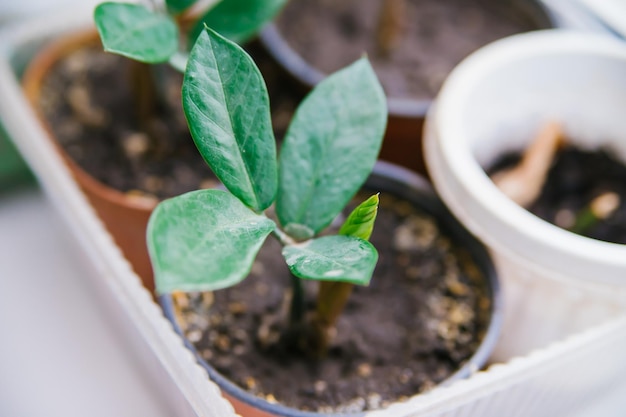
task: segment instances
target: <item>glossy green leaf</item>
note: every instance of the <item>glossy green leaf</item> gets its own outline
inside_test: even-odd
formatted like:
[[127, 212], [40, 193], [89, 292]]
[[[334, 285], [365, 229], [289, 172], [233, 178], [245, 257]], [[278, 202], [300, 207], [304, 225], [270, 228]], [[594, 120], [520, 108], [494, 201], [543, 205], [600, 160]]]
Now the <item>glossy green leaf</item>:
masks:
[[198, 1], [196, 0], [166, 0], [167, 9], [170, 13], [177, 14], [182, 12], [190, 7]]
[[183, 105], [192, 136], [202, 156], [225, 186], [248, 206], [257, 211], [263, 210], [271, 205], [276, 195], [277, 177], [276, 146], [271, 124], [268, 93], [260, 72], [252, 60], [240, 47], [217, 34], [210, 29], [206, 29], [199, 37], [190, 54], [182, 87]]
[[222, 0], [207, 12], [196, 24], [190, 34], [190, 38], [193, 42], [202, 31], [205, 25], [216, 31], [227, 38], [233, 41], [241, 44], [255, 35], [261, 28], [266, 23], [275, 17], [288, 0]]
[[340, 229], [338, 233], [342, 235], [357, 237], [368, 241], [373, 230], [378, 210], [379, 200], [379, 195], [375, 194], [363, 202], [352, 211]]
[[267, 235], [275, 228], [274, 222], [264, 216], [256, 214], [246, 207], [236, 198], [229, 193], [218, 190], [202, 190], [192, 192], [161, 202], [154, 211], [150, 219], [147, 232], [147, 241], [155, 276], [156, 288], [159, 293], [167, 293], [175, 290], [190, 291], [201, 291], [221, 289], [238, 283], [248, 275], [255, 257]]
[[[386, 125], [387, 116], [386, 101], [383, 91], [367, 59], [363, 58], [350, 66], [330, 76], [319, 84], [298, 108], [282, 146], [279, 169], [279, 191], [277, 199], [277, 216], [288, 233], [308, 229], [313, 233], [317, 233], [329, 224], [343, 208], [367, 178], [377, 159]], [[300, 239], [311, 236], [294, 236]]]
[[94, 12], [94, 19], [104, 47], [106, 51], [116, 53], [146, 63], [153, 63], [166, 62], [178, 49], [178, 29], [175, 23], [169, 16], [151, 11], [145, 7], [137, 4], [105, 2], [97, 6]]
[[291, 272], [298, 277], [306, 279], [346, 282], [361, 285], [367, 285], [371, 279], [378, 257], [378, 253], [371, 243], [362, 239], [353, 237], [336, 235], [313, 239], [301, 244], [284, 246], [283, 255]]

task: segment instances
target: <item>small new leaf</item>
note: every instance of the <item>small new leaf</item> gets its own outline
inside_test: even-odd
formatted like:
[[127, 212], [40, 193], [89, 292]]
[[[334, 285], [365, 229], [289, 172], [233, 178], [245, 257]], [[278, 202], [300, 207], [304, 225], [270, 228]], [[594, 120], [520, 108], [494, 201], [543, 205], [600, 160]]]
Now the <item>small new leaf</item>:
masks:
[[331, 223], [365, 181], [374, 166], [382, 141], [387, 119], [386, 100], [382, 89], [367, 59], [363, 58], [348, 67], [333, 74], [319, 84], [298, 108], [283, 143], [279, 164], [279, 190], [276, 203], [277, 215], [285, 230], [311, 230], [316, 234]]
[[268, 93], [260, 72], [252, 60], [239, 46], [208, 28], [202, 32], [190, 54], [182, 87], [183, 106], [193, 139], [201, 154], [217, 176], [229, 190], [249, 207], [258, 212], [270, 206], [275, 199], [277, 184], [276, 146], [271, 123]]
[[288, 0], [222, 0], [207, 12], [196, 24], [190, 33], [191, 44], [202, 31], [205, 25], [209, 27], [232, 41], [241, 44], [256, 34], [264, 24], [273, 19]]
[[165, 293], [177, 290], [186, 291], [200, 291], [215, 290], [231, 286], [241, 281], [248, 275], [255, 257], [264, 240], [275, 228], [274, 222], [264, 216], [255, 214], [228, 192], [217, 190], [202, 190], [192, 192], [161, 202], [152, 214], [148, 225], [147, 236], [148, 247], [155, 275], [157, 292]]
[[94, 12], [94, 17], [105, 51], [119, 54], [146, 63], [157, 63], [166, 62], [178, 49], [178, 29], [175, 23], [169, 16], [151, 11], [145, 7], [137, 4], [105, 2], [97, 6]]
[[357, 237], [368, 241], [373, 230], [377, 214], [379, 202], [379, 195], [375, 194], [363, 202], [352, 211], [340, 229], [338, 233], [342, 235]]
[[311, 240], [299, 245], [288, 245], [283, 248], [283, 255], [290, 270], [295, 276], [305, 279], [335, 281], [346, 282], [361, 285], [367, 285], [371, 279], [378, 257], [378, 253], [371, 243], [362, 239], [353, 237], [338, 235], [334, 236], [327, 236]]

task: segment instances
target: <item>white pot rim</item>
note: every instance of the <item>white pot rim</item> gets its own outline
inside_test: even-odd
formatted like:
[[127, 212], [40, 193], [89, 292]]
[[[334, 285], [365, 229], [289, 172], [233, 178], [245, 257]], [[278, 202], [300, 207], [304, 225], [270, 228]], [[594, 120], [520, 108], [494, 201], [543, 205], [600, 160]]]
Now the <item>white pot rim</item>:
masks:
[[[444, 85], [428, 117], [426, 129], [437, 134], [428, 134], [425, 145], [428, 165], [436, 188], [455, 214], [463, 221], [470, 230], [492, 247], [502, 251], [519, 260], [535, 264], [538, 268], [561, 271], [563, 277], [575, 278], [590, 283], [626, 284], [626, 246], [587, 238], [568, 232], [538, 218], [511, 201], [491, 182], [472, 154], [468, 137], [463, 130], [463, 110], [469, 103], [472, 90], [477, 82], [506, 65], [532, 57], [561, 54], [605, 57], [623, 61], [626, 69], [626, 44], [608, 36], [574, 31], [546, 30], [512, 36], [495, 42], [472, 54], [453, 71]], [[443, 173], [437, 167], [443, 165], [448, 173]]]

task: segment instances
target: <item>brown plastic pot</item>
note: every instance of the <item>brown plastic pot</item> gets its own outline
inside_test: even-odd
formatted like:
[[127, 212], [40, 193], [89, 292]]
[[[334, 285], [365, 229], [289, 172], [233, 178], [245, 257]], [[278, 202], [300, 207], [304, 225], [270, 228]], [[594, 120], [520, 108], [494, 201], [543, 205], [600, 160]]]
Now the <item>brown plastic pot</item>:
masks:
[[[467, 250], [486, 282], [490, 298], [490, 319], [482, 340], [476, 351], [459, 369], [439, 385], [447, 385], [455, 381], [469, 377], [475, 372], [485, 366], [494, 348], [501, 330], [503, 309], [499, 280], [490, 256], [482, 244], [467, 231], [451, 214], [436, 195], [426, 179], [405, 168], [379, 160], [363, 188], [373, 191], [380, 191], [403, 199], [436, 219], [442, 230], [453, 241]], [[158, 296], [165, 315], [171, 322], [176, 332], [182, 337], [185, 344], [193, 353], [197, 361], [207, 372], [210, 377], [221, 389], [222, 393], [232, 404], [236, 412], [244, 417], [363, 417], [371, 413], [367, 411], [345, 414], [325, 414], [300, 410], [275, 403], [271, 403], [244, 390], [222, 375], [209, 364], [185, 336], [180, 324], [171, 293]]]
[[[388, 103], [389, 115], [387, 129], [379, 158], [410, 169], [427, 176], [422, 147], [422, 131], [426, 114], [434, 98], [424, 99], [403, 99], [388, 97]], [[305, 88], [310, 89], [327, 76], [311, 64], [304, 60], [297, 51], [291, 48], [275, 24], [268, 24], [259, 35], [260, 41], [267, 50], [282, 67]], [[555, 27], [557, 20], [550, 10], [545, 7], [541, 1], [533, 0], [512, 0], [507, 2], [506, 7], [517, 13], [522, 13], [533, 21], [538, 29]]]
[[150, 214], [158, 202], [156, 199], [126, 194], [102, 183], [89, 174], [75, 163], [54, 138], [52, 131], [39, 106], [42, 82], [48, 72], [60, 59], [85, 46], [98, 44], [99, 40], [96, 30], [92, 29], [73, 33], [45, 45], [31, 61], [26, 69], [22, 81], [24, 91], [45, 130], [57, 151], [63, 159], [82, 190], [111, 235], [147, 289], [153, 292], [154, 288], [153, 274], [145, 240], [146, 228]]

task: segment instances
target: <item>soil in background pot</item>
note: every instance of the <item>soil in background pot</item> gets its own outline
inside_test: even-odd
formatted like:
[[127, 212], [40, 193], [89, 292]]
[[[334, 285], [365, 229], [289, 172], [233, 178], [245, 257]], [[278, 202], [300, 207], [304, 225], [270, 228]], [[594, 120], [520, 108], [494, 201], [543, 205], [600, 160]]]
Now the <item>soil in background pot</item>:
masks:
[[[100, 43], [96, 40], [93, 45], [77, 50], [59, 61], [45, 79], [39, 105], [53, 133], [68, 155], [84, 170], [101, 182], [120, 191], [163, 199], [201, 188], [209, 188], [217, 185], [218, 181], [199, 154], [189, 133], [182, 108], [181, 95], [182, 76], [167, 65], [153, 66], [152, 76], [159, 80], [159, 100], [153, 117], [140, 125], [133, 98], [133, 85], [137, 83], [130, 76], [133, 63], [126, 58], [103, 52]], [[254, 42], [247, 48], [264, 73], [270, 94], [273, 122], [277, 139], [282, 139], [294, 110], [304, 95], [285, 80], [280, 71]]]
[[[204, 359], [220, 373], [244, 389], [271, 402], [277, 402], [297, 409], [321, 412], [354, 412], [379, 408], [428, 389], [454, 374], [475, 352], [488, 328], [491, 303], [486, 281], [466, 250], [457, 247], [441, 231], [435, 219], [407, 202], [383, 193], [379, 213], [371, 240], [381, 254], [370, 287], [355, 287], [337, 327], [337, 336], [325, 358], [315, 360], [284, 348], [276, 343], [284, 326], [286, 305], [285, 290], [290, 286], [290, 275], [274, 239], [269, 238], [254, 264], [251, 276], [235, 287], [211, 293], [195, 293], [177, 297], [177, 318], [187, 337]], [[304, 280], [308, 293], [308, 308], [314, 308], [314, 282]], [[362, 193], [356, 200], [361, 201], [370, 195]]]
[[[358, 59], [363, 53], [367, 53], [386, 92], [389, 97], [428, 100], [435, 96], [445, 78], [452, 68], [471, 52], [492, 41], [513, 34], [547, 27], [547, 18], [543, 17], [538, 21], [537, 16], [513, 6], [502, 6], [504, 2], [497, 0], [301, 0], [289, 2], [277, 20], [278, 29], [289, 45], [310, 64], [321, 72], [329, 74]], [[387, 18], [380, 19], [384, 3], [395, 4]], [[392, 38], [383, 44], [392, 43], [392, 48], [379, 47], [382, 38]], [[381, 22], [387, 20], [386, 28], [379, 34]]]
[[[585, 150], [569, 145], [557, 152], [539, 197], [529, 208], [530, 212], [551, 223], [568, 230], [573, 226], [577, 215], [586, 209], [595, 198], [607, 192], [617, 193], [620, 203], [618, 207], [609, 217], [598, 220], [591, 226], [580, 232], [583, 236], [615, 243], [626, 244], [626, 166], [614, 157], [609, 149]], [[488, 171], [490, 175], [515, 165], [520, 159], [519, 153], [503, 155]]]

